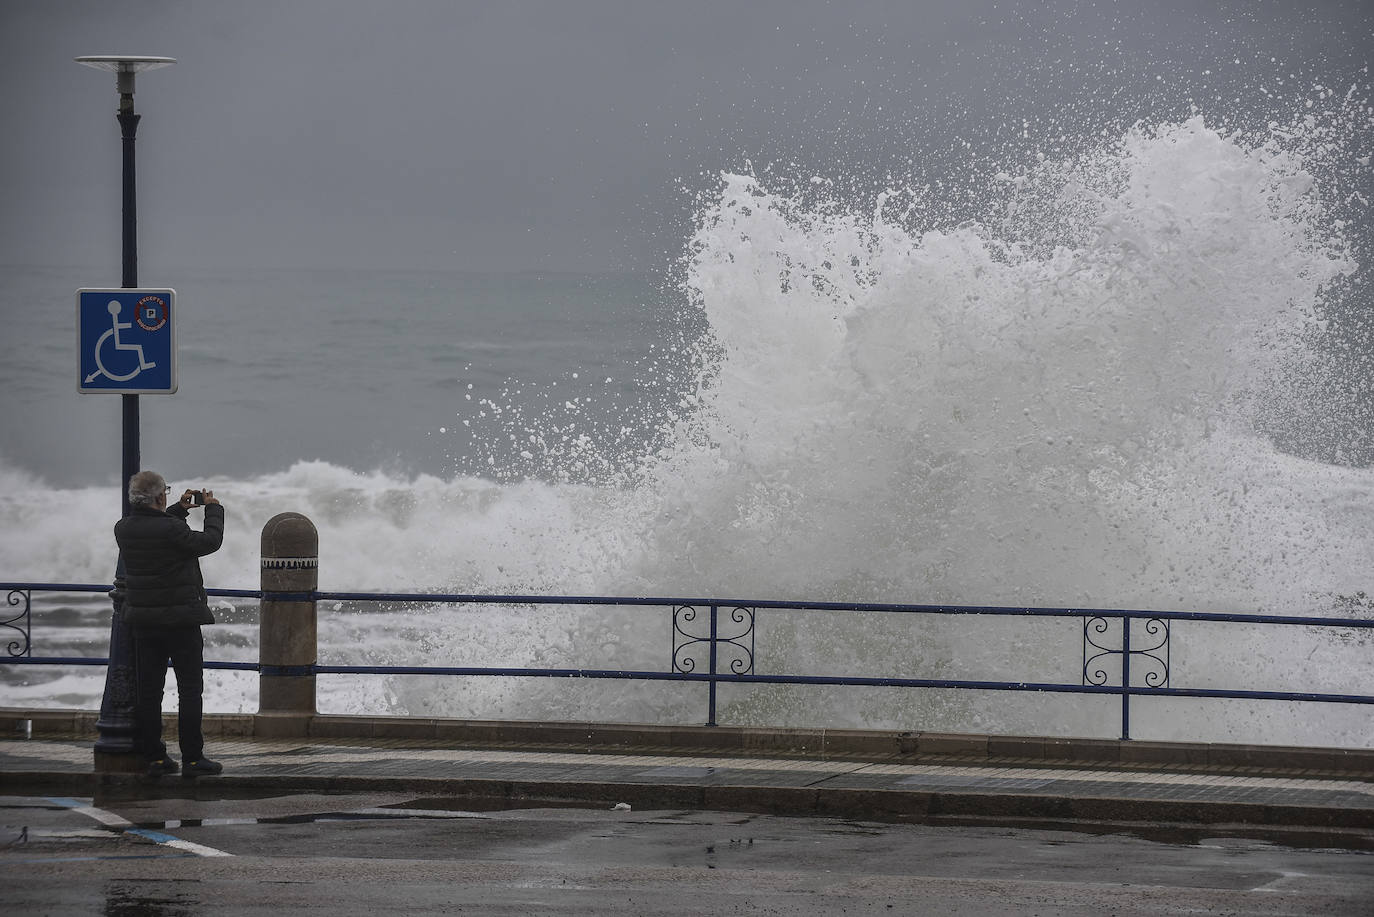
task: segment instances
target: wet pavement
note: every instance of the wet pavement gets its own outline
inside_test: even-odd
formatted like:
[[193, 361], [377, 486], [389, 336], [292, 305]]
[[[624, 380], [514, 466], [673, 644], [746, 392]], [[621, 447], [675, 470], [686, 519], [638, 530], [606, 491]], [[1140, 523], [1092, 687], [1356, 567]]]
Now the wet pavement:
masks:
[[95, 774], [89, 736], [0, 740], [0, 904], [11, 913], [191, 914], [330, 913], [621, 914], [1369, 914], [1374, 894], [1374, 783], [1360, 775], [1169, 767], [1046, 766], [1020, 762], [841, 760], [775, 756], [662, 754], [650, 750], [607, 753], [471, 747], [417, 740], [213, 738], [208, 752], [226, 766], [224, 776], [192, 779]]
[[368, 739], [355, 740], [214, 738], [208, 752], [226, 766], [223, 776], [193, 779], [94, 774], [90, 738], [45, 737], [0, 741], [0, 775], [7, 785], [51, 795], [126, 798], [219, 794], [396, 792], [465, 800], [468, 808], [494, 809], [581, 804], [863, 818], [908, 823], [1063, 828], [1093, 832], [1120, 831], [1164, 839], [1188, 839], [1203, 831], [1218, 836], [1243, 836], [1298, 845], [1374, 849], [1374, 781], [1359, 775], [1309, 775], [1248, 769], [1223, 771], [1164, 766], [1136, 767], [1047, 766], [995, 761], [923, 763], [730, 755], [679, 755], [644, 752], [603, 753], [456, 747], [435, 741]]
[[1366, 915], [1374, 890], [1374, 852], [1297, 848], [1253, 840], [1203, 837], [1189, 843], [1164, 843], [1135, 837], [1021, 828], [913, 825], [848, 818], [791, 817], [697, 810], [569, 807], [479, 811], [462, 808], [462, 801], [401, 792], [353, 794], [290, 793], [225, 799], [206, 781], [196, 797], [94, 798], [0, 794], [0, 899], [7, 913], [147, 915], [326, 913], [335, 914], [409, 913], [663, 915], [746, 914], [1136, 915], [1157, 914]]

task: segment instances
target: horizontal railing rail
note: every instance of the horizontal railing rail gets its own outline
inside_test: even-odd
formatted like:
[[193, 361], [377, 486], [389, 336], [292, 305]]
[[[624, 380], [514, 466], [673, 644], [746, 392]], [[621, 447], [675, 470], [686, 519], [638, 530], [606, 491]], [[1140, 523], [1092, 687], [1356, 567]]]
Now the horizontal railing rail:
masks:
[[[675, 597], [524, 594], [482, 594], [411, 592], [336, 592], [330, 591], [280, 592], [250, 589], [206, 588], [209, 596], [254, 599], [385, 602], [419, 604], [595, 605], [618, 606], [710, 606], [803, 611], [832, 611], [1062, 617], [1105, 616], [1117, 618], [1206, 621], [1361, 628], [1374, 630], [1374, 617], [1369, 618], [1133, 609], [1106, 609], [1071, 607], [871, 603]], [[0, 592], [109, 593], [113, 587], [108, 584], [85, 584], [0, 582]]]
[[[1122, 739], [1129, 739], [1131, 697], [1236, 699], [1374, 705], [1374, 694], [1183, 687], [1171, 685], [1171, 625], [1174, 621], [1374, 630], [1373, 618], [1130, 609], [936, 604], [906, 604], [632, 596], [484, 594], [416, 592], [286, 592], [219, 588], [206, 591], [215, 597], [281, 601], [386, 603], [390, 604], [575, 605], [673, 609], [673, 664], [665, 670], [415, 665], [332, 665], [274, 666], [260, 663], [206, 660], [206, 669], [252, 671], [266, 677], [312, 675], [396, 675], [572, 678], [703, 683], [709, 687], [707, 725], [717, 724], [717, 685], [792, 685], [974, 690], [1120, 696]], [[1083, 632], [1081, 683], [843, 675], [762, 674], [755, 671], [755, 629], [757, 612], [770, 610], [852, 613], [1080, 618]], [[0, 656], [0, 665], [107, 665], [104, 657], [49, 657], [32, 655], [31, 594], [110, 592], [108, 584], [0, 583], [10, 607], [23, 609], [7, 619], [0, 617], [0, 627], [19, 633]], [[729, 656], [728, 671], [722, 671], [722, 656]], [[1114, 680], [1105, 666], [1120, 670]], [[1146, 667], [1132, 674], [1132, 663]], [[692, 650], [705, 652], [702, 660]]]

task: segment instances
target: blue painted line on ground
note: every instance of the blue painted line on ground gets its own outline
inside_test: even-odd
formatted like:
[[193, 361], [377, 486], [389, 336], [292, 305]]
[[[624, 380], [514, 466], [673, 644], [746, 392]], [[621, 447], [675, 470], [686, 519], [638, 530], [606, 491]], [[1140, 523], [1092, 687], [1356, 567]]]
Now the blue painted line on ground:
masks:
[[135, 835], [149, 839], [161, 844], [166, 844], [180, 840], [175, 836], [147, 829], [135, 828], [125, 829], [125, 834]]

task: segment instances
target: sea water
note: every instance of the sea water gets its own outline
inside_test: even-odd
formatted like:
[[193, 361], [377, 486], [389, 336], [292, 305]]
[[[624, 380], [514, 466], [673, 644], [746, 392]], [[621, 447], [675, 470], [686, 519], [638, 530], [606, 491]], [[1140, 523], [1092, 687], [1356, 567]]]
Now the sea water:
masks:
[[[282, 510], [306, 513], [321, 531], [321, 589], [731, 597], [875, 602], [1040, 605], [1369, 616], [1374, 552], [1374, 470], [1301, 457], [1274, 447], [1275, 423], [1303, 410], [1292, 381], [1324, 358], [1313, 346], [1335, 291], [1358, 270], [1348, 214], [1368, 208], [1328, 185], [1332, 155], [1369, 167], [1349, 138], [1370, 135], [1367, 87], [1329, 104], [1341, 130], [1306, 111], [1249, 134], [1210, 124], [1204, 112], [1095, 139], [1059, 156], [1009, 159], [969, 203], [954, 205], [923, 185], [895, 183], [866, 199], [837, 192], [831, 178], [727, 170], [703, 185], [682, 258], [654, 276], [272, 271], [168, 272], [182, 304], [181, 392], [146, 399], [143, 462], [181, 486], [212, 487], [228, 508], [225, 547], [202, 562], [210, 586], [255, 588], [261, 525]], [[7, 429], [0, 492], [5, 579], [101, 583], [111, 579], [119, 454], [116, 399], [77, 395], [69, 374], [71, 290], [100, 280], [65, 268], [9, 271], [6, 313], [26, 314], [21, 348], [5, 370]], [[668, 613], [651, 609], [331, 603], [321, 606], [321, 662], [666, 669], [673, 648]], [[1082, 674], [1082, 628], [1074, 622], [761, 611], [756, 623], [756, 672], [1077, 682]], [[1117, 701], [1024, 694], [766, 686], [722, 689], [721, 723], [1114, 735]], [[704, 716], [702, 689], [656, 683], [322, 676], [325, 712], [696, 723]], [[1173, 685], [1371, 693], [1367, 638], [1352, 632], [1176, 624], [1170, 644]], [[1136, 700], [1135, 736], [1370, 746], [1374, 730], [1367, 708], [1250, 702]], [[108, 614], [102, 601], [36, 596], [35, 654], [102, 653]], [[96, 707], [102, 670], [6, 670], [3, 704]], [[207, 638], [211, 658], [256, 658], [253, 603], [221, 602]], [[253, 676], [211, 673], [207, 710], [255, 710]]]

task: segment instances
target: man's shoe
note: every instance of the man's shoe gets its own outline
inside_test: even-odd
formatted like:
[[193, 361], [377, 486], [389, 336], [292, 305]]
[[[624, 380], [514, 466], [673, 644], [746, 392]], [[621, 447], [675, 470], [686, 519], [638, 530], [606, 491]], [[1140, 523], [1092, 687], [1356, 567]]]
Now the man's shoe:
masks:
[[221, 774], [224, 768], [220, 763], [207, 759], [202, 758], [197, 760], [185, 762], [181, 770], [183, 778], [191, 778], [199, 776], [208, 776]]
[[178, 763], [170, 755], [149, 760], [147, 768], [147, 775], [153, 777], [158, 777], [177, 773], [179, 769]]

